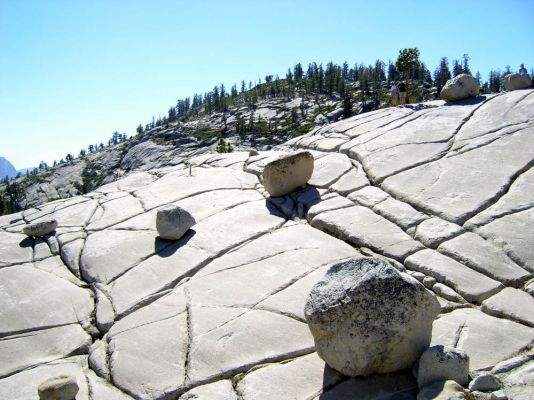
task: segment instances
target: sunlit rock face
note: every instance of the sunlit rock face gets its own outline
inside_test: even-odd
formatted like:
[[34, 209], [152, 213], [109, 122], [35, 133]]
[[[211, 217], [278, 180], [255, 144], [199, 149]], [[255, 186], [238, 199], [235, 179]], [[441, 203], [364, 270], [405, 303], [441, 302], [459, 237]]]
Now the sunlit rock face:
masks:
[[[340, 399], [384, 397], [414, 399], [419, 389], [410, 371], [348, 379], [327, 367], [317, 355], [313, 338], [304, 317], [304, 304], [311, 289], [334, 263], [362, 255], [377, 257], [420, 281], [440, 303], [440, 314], [432, 326], [431, 344], [458, 348], [469, 356], [470, 376], [493, 369], [509, 397], [531, 394], [533, 384], [517, 385], [517, 376], [527, 376], [531, 355], [523, 353], [534, 340], [532, 277], [534, 269], [534, 117], [534, 93], [529, 89], [446, 104], [442, 101], [379, 110], [321, 126], [270, 151], [249, 156], [249, 151], [188, 157], [172, 167], [137, 172], [82, 196], [52, 202], [0, 219], [0, 399], [37, 399], [37, 387], [44, 381], [64, 374], [75, 377], [80, 389], [76, 399], [271, 399], [275, 398]], [[262, 183], [263, 167], [275, 157], [301, 150], [310, 150], [315, 166], [307, 185], [281, 197], [270, 197]], [[197, 222], [179, 240], [161, 240], [156, 228], [157, 209], [172, 204], [188, 211]], [[56, 230], [38, 239], [22, 233], [28, 223], [57, 220]], [[518, 354], [525, 359], [507, 361]]]

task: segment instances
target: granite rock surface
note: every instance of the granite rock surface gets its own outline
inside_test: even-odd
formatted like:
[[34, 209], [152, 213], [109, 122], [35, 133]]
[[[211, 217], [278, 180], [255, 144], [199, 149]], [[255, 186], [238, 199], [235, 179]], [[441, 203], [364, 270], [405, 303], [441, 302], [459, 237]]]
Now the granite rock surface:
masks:
[[[323, 125], [276, 148], [251, 157], [247, 152], [193, 156], [172, 167], [153, 167], [74, 198], [55, 201], [0, 219], [0, 398], [35, 400], [39, 383], [62, 374], [74, 375], [80, 386], [77, 399], [221, 399], [253, 399], [274, 398], [347, 400], [384, 398], [416, 399], [417, 383], [409, 371], [358, 378], [339, 377], [317, 357], [312, 336], [304, 319], [304, 304], [312, 287], [334, 263], [364, 254], [378, 256], [421, 280], [440, 302], [441, 312], [433, 325], [431, 344], [459, 348], [470, 357], [470, 377], [492, 369], [509, 399], [524, 397], [533, 392], [531, 348], [534, 336], [530, 286], [534, 269], [534, 178], [534, 92], [527, 89], [446, 104], [442, 101], [384, 109]], [[310, 150], [316, 167], [307, 187], [281, 197], [270, 198], [259, 178], [271, 158], [301, 150]], [[176, 242], [159, 240], [156, 225], [157, 208], [175, 204], [193, 214], [197, 224]], [[59, 222], [54, 234], [34, 239], [22, 234], [25, 224], [52, 219]], [[440, 390], [428, 388], [421, 398]]]

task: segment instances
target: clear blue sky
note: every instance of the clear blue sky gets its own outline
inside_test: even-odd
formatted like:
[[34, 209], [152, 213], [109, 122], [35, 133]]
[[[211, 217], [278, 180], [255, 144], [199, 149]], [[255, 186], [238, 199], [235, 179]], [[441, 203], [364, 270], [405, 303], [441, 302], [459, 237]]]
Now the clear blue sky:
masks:
[[300, 61], [306, 67], [309, 62], [362, 62], [369, 64], [378, 59], [394, 61], [402, 48], [419, 47], [422, 59], [433, 72], [441, 57], [459, 58], [465, 53], [470, 54], [472, 71], [480, 71], [485, 80], [490, 69], [503, 69], [509, 64], [515, 71], [522, 61], [529, 71], [534, 65], [534, 0], [394, 1], [239, 1], [180, 1], [148, 0], [108, 1], [0, 0], [0, 153], [18, 168], [37, 166], [41, 160], [51, 163], [94, 143], [105, 142], [115, 130], [133, 135], [137, 125], [165, 113], [180, 98], [211, 90], [215, 84], [224, 83], [228, 89], [234, 83], [253, 81], [268, 74], [284, 76], [288, 67]]

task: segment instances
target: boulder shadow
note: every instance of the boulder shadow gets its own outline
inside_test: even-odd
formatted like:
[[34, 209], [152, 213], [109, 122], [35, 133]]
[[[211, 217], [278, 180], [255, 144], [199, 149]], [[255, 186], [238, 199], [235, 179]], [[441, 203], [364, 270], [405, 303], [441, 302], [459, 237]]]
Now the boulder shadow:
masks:
[[318, 400], [339, 400], [358, 399], [362, 398], [369, 399], [408, 400], [415, 400], [419, 391], [417, 381], [410, 370], [406, 370], [385, 374], [373, 374], [368, 376], [352, 377], [343, 375], [329, 367], [325, 364], [323, 375], [323, 392], [319, 395]]
[[[296, 208], [298, 204], [302, 204], [304, 207], [304, 214], [303, 216], [305, 219], [308, 209], [312, 206], [319, 203], [321, 200], [321, 196], [316, 187], [306, 185], [285, 196], [273, 197], [268, 197], [265, 201], [265, 205], [270, 214], [283, 218], [287, 218], [291, 215], [298, 214], [298, 210]], [[289, 209], [286, 207], [292, 207], [292, 212], [288, 213]]]
[[32, 248], [33, 246], [33, 239], [29, 237], [27, 237], [25, 238], [19, 242], [19, 246], [22, 248]]
[[442, 106], [468, 106], [475, 105], [479, 104], [483, 102], [487, 99], [487, 96], [483, 95], [475, 97], [457, 101], [445, 101], [445, 104]]
[[171, 240], [163, 239], [158, 236], [154, 238], [154, 250], [157, 256], [164, 258], [171, 256], [182, 247], [186, 245], [196, 234], [196, 231], [192, 229], [189, 229], [184, 236], [177, 240]]

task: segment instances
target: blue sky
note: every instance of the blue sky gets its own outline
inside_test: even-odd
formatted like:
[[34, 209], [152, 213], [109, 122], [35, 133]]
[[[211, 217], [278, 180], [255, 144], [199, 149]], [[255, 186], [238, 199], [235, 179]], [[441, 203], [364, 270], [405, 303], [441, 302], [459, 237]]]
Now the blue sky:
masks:
[[395, 1], [237, 1], [178, 1], [150, 0], [108, 1], [0, 0], [0, 153], [18, 168], [37, 166], [41, 160], [51, 163], [92, 144], [106, 142], [114, 130], [132, 135], [139, 123], [147, 123], [153, 116], [164, 115], [177, 99], [211, 90], [214, 85], [222, 83], [228, 88], [235, 83], [253, 81], [268, 74], [284, 76], [288, 67], [300, 61], [306, 66], [310, 62], [362, 62], [369, 64], [378, 59], [395, 61], [400, 48], [419, 47], [422, 59], [433, 72], [441, 57], [459, 58], [465, 53], [470, 54], [472, 71], [480, 71], [485, 80], [490, 69], [504, 69], [509, 64], [515, 71], [524, 62], [529, 71], [534, 65], [534, 0]]

